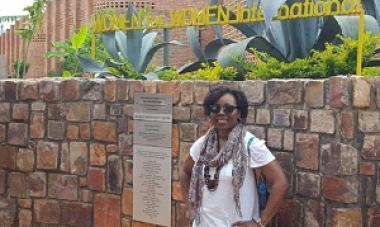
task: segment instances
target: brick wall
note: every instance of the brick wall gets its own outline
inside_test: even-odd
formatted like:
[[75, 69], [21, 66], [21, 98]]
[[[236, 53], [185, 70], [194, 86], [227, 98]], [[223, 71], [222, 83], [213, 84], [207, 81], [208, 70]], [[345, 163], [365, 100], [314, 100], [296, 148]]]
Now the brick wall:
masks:
[[[178, 172], [191, 144], [206, 131], [208, 126], [202, 110], [202, 100], [210, 88], [222, 83], [243, 90], [249, 98], [248, 128], [258, 137], [264, 139], [285, 170], [291, 184], [286, 200], [276, 219], [278, 226], [332, 226], [365, 226], [374, 227], [380, 225], [380, 118], [380, 78], [334, 77], [327, 80], [283, 80], [234, 82], [148, 81], [70, 79], [66, 80], [0, 80], [0, 226], [9, 226], [13, 223], [20, 226], [153, 226], [132, 221], [132, 172], [133, 100], [134, 92], [167, 93], [173, 95], [172, 180], [172, 226], [184, 227], [184, 212]], [[103, 220], [112, 220], [105, 224]]]

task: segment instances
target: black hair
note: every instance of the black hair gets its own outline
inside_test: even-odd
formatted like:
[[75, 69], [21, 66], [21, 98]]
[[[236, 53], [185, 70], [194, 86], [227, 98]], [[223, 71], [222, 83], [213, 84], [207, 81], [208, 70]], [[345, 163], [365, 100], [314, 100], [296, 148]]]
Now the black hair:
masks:
[[226, 94], [231, 94], [235, 99], [237, 106], [237, 108], [239, 111], [241, 119], [245, 119], [247, 118], [248, 110], [248, 103], [246, 95], [242, 91], [224, 86], [218, 86], [211, 90], [205, 98], [203, 103], [204, 111], [207, 116], [209, 116], [211, 112], [210, 110], [210, 106], [216, 104], [219, 99]]

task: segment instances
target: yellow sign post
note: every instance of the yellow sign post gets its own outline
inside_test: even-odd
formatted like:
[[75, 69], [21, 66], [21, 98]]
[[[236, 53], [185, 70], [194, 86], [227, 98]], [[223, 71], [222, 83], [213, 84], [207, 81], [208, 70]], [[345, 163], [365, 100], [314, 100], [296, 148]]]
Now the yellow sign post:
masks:
[[[92, 26], [93, 30], [92, 45], [92, 57], [95, 57], [95, 51], [96, 47], [95, 38], [95, 34], [121, 30], [127, 30], [160, 29], [168, 29], [192, 26], [229, 25], [247, 23], [255, 23], [264, 21], [263, 9], [254, 4], [251, 8], [239, 6], [233, 9], [221, 5], [215, 6], [209, 6], [199, 10], [196, 8], [189, 8], [169, 11], [168, 15], [147, 15], [143, 17], [140, 15], [132, 15], [130, 19], [127, 19], [124, 14], [115, 14], [113, 13], [96, 15], [93, 19]], [[364, 37], [364, 11], [362, 7], [362, 0], [345, 0], [341, 1], [337, 0], [318, 1], [304, 0], [304, 2], [297, 2], [290, 5], [284, 4], [279, 7], [278, 14], [272, 19], [277, 20], [287, 20], [326, 16], [349, 15], [360, 15], [359, 31], [358, 38], [357, 67], [357, 75], [361, 75], [361, 65]]]

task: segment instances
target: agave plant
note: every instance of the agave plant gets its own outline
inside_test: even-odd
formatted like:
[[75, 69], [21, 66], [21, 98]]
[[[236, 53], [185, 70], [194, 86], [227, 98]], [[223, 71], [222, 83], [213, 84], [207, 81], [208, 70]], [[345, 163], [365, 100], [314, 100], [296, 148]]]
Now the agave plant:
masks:
[[[233, 26], [248, 38], [238, 42], [234, 41], [225, 42], [218, 27], [214, 27], [215, 34], [219, 40], [223, 40], [227, 45], [218, 47], [219, 52], [216, 56], [214, 48], [212, 51], [212, 57], [225, 67], [230, 66], [236, 66], [236, 58], [244, 57], [247, 50], [254, 49], [265, 52], [282, 61], [292, 61], [297, 58], [303, 58], [309, 56], [312, 49], [319, 50], [323, 49], [326, 42], [338, 43], [337, 35], [350, 36], [348, 37], [357, 38], [358, 32], [359, 16], [330, 16], [322, 18], [312, 18], [283, 21], [271, 19], [277, 14], [279, 7], [283, 4], [291, 5], [301, 0], [275, 0], [271, 1], [247, 0], [246, 3], [249, 9], [255, 4], [263, 9], [265, 21], [253, 24], [237, 24]], [[374, 34], [380, 33], [380, 2], [377, 0], [365, 0], [362, 7], [366, 10], [365, 21], [365, 30]], [[187, 34], [190, 42], [190, 46], [200, 62], [207, 62], [212, 60], [205, 57], [210, 56], [206, 47], [205, 52], [200, 51], [200, 44], [196, 37], [194, 32], [188, 32]], [[218, 4], [218, 1], [212, 0], [209, 4], [214, 5]], [[230, 11], [230, 19], [235, 19], [236, 16]], [[184, 72], [189, 71], [189, 66], [182, 68]], [[190, 66], [195, 66], [198, 64], [194, 63]], [[214, 40], [210, 43], [218, 42]]]
[[[158, 79], [157, 75], [153, 73], [143, 75], [154, 55], [159, 49], [171, 45], [182, 45], [179, 41], [173, 40], [168, 42], [156, 43], [156, 39], [158, 35], [158, 32], [146, 30], [133, 30], [123, 31], [118, 30], [110, 32], [102, 34], [102, 42], [112, 58], [108, 60], [103, 64], [98, 63], [92, 59], [86, 58], [81, 58], [80, 61], [84, 71], [96, 73], [100, 76], [106, 74], [114, 74], [123, 73], [124, 69], [132, 67], [134, 71], [142, 75], [146, 79]], [[126, 16], [129, 20], [138, 13], [134, 8], [132, 4], [129, 4]], [[129, 75], [123, 75], [126, 77], [132, 77]]]

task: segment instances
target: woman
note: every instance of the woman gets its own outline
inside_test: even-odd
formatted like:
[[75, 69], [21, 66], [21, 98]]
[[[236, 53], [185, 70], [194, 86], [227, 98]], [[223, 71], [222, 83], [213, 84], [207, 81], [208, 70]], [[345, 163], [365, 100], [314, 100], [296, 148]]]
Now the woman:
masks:
[[[210, 91], [204, 101], [204, 109], [213, 127], [203, 136], [194, 143], [190, 149], [190, 154], [185, 161], [180, 177], [183, 193], [187, 201], [189, 221], [193, 221], [193, 227], [221, 227], [242, 226], [249, 227], [264, 226], [268, 224], [279, 208], [289, 185], [281, 168], [262, 140], [254, 138], [247, 149], [248, 141], [253, 135], [247, 131], [243, 123], [247, 117], [248, 107], [247, 98], [243, 92], [221, 86]], [[271, 187], [270, 195], [266, 206], [260, 215], [256, 186], [253, 169], [260, 171], [266, 178]]]

